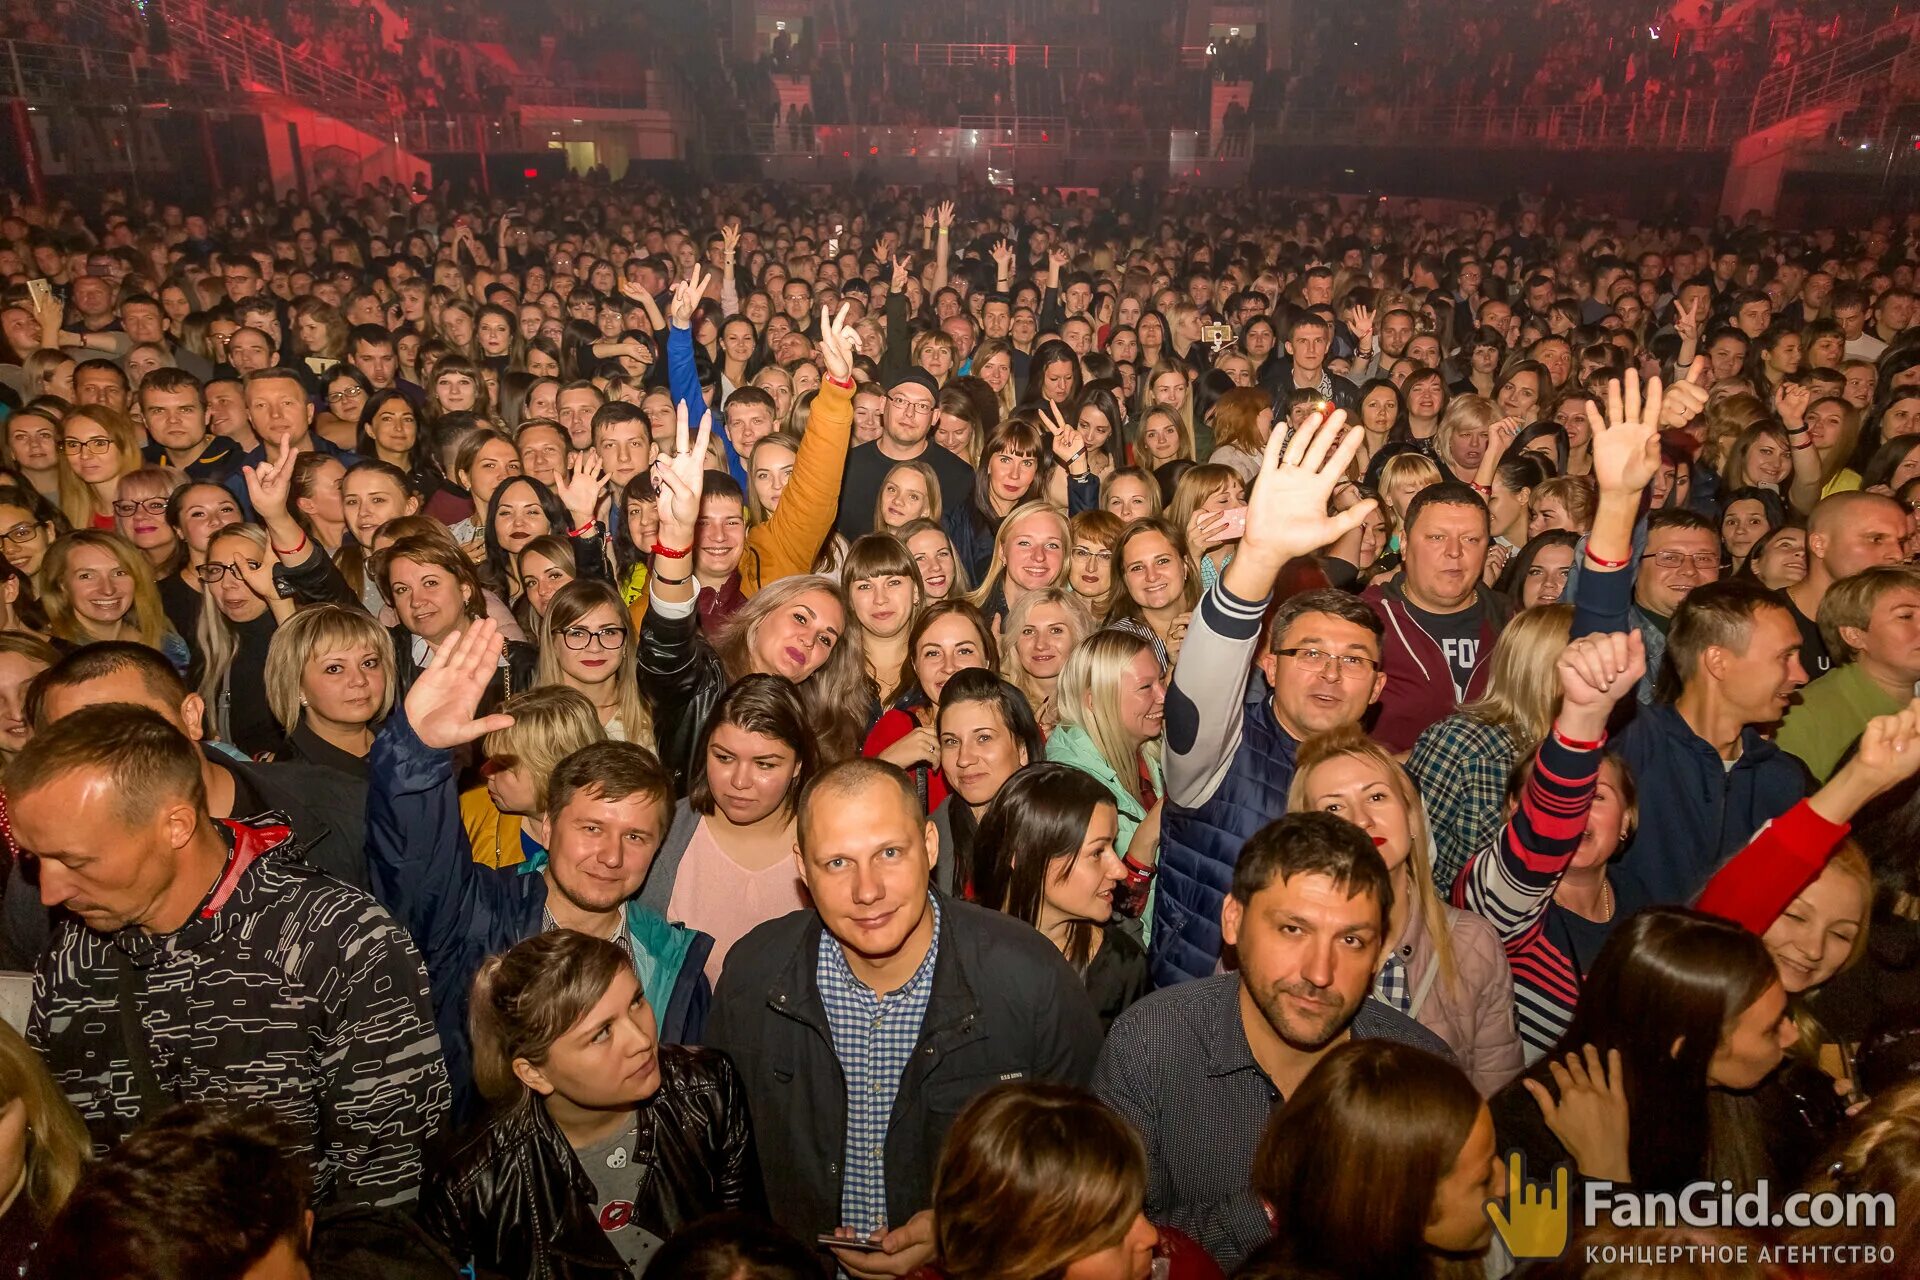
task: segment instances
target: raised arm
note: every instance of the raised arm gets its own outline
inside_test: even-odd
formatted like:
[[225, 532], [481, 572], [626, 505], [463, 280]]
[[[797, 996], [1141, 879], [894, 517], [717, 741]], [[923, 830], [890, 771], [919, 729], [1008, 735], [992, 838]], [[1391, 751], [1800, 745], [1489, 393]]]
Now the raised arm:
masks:
[[835, 316], [822, 307], [820, 349], [826, 364], [826, 375], [809, 410], [808, 423], [796, 456], [793, 473], [772, 518], [749, 533], [749, 544], [760, 556], [760, 583], [764, 586], [781, 577], [807, 573], [834, 525], [851, 436], [854, 357], [859, 353], [860, 337], [846, 319], [849, 307], [843, 304]]
[[1629, 369], [1623, 382], [1610, 382], [1605, 416], [1596, 403], [1588, 402], [1589, 419], [1593, 424], [1593, 473], [1600, 492], [1574, 596], [1573, 636], [1628, 630], [1635, 566], [1634, 533], [1642, 493], [1659, 467], [1659, 424], [1662, 402], [1661, 383], [1650, 378], [1643, 392], [1637, 371]]
[[1736, 921], [1755, 933], [1763, 933], [1822, 870], [1849, 832], [1851, 820], [1869, 801], [1920, 771], [1920, 698], [1898, 712], [1868, 721], [1855, 753], [1821, 789], [1760, 829], [1746, 847], [1715, 873], [1696, 902], [1698, 908]]
[[[697, 263], [687, 278], [674, 285], [670, 304], [669, 351], [669, 374], [671, 393], [676, 404], [686, 404], [690, 416], [699, 405], [700, 424], [710, 424], [714, 415], [707, 407], [700, 387], [695, 361], [691, 331], [691, 316], [709, 281]], [[729, 472], [745, 491], [750, 489], [745, 461], [738, 454], [723, 430], [719, 434]]]
[[936, 292], [949, 284], [950, 233], [955, 211], [952, 200], [942, 201], [937, 210], [937, 226], [934, 287]]
[[1360, 431], [1344, 431], [1346, 414], [1337, 408], [1329, 416], [1311, 418], [1289, 439], [1278, 430], [1271, 435], [1247, 502], [1247, 526], [1239, 549], [1197, 611], [1177, 661], [1166, 703], [1165, 793], [1170, 801], [1188, 808], [1204, 804], [1218, 787], [1240, 745], [1243, 701], [1266, 605], [1285, 563], [1335, 541], [1366, 518], [1375, 505], [1370, 498], [1337, 513], [1329, 512], [1329, 497], [1364, 438]]
[[1811, 392], [1805, 385], [1781, 384], [1774, 397], [1774, 407], [1789, 437], [1792, 473], [1787, 496], [1792, 508], [1807, 514], [1820, 499], [1823, 480], [1820, 461], [1805, 420], [1807, 410], [1811, 401]]

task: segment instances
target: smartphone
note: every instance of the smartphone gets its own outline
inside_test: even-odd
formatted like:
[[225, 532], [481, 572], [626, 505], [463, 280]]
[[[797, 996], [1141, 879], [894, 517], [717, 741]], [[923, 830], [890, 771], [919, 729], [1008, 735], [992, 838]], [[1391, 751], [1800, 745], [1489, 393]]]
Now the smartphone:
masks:
[[1244, 536], [1247, 523], [1247, 508], [1243, 506], [1225, 511], [1222, 515], [1218, 536], [1224, 540], [1238, 539]]
[[27, 283], [31, 300], [36, 310], [46, 306], [51, 297], [51, 284], [45, 277], [30, 279]]
[[1202, 326], [1200, 336], [1202, 341], [1210, 345], [1220, 345], [1232, 342], [1234, 337], [1234, 332], [1231, 325], [1223, 323]]
[[881, 1252], [881, 1245], [876, 1241], [865, 1238], [854, 1238], [838, 1236], [832, 1233], [822, 1233], [816, 1237], [817, 1244], [823, 1247], [840, 1248], [858, 1252]]

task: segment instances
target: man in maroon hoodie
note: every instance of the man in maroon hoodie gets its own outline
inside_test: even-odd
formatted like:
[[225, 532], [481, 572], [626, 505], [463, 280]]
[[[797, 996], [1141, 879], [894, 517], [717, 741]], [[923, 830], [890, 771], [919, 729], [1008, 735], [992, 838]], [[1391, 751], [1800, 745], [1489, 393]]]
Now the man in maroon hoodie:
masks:
[[1369, 586], [1362, 596], [1383, 621], [1382, 664], [1386, 682], [1370, 732], [1373, 738], [1395, 752], [1408, 752], [1424, 729], [1483, 692], [1493, 643], [1513, 611], [1509, 601], [1482, 585], [1490, 532], [1487, 506], [1469, 485], [1446, 481], [1421, 490], [1409, 505], [1403, 542], [1404, 568], [1399, 580]]

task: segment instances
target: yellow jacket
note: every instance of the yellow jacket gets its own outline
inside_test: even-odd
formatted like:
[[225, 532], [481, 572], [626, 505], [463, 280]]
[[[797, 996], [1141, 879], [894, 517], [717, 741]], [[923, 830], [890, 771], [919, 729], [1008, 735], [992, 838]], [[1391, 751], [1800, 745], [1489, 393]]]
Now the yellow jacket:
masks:
[[853, 391], [823, 380], [810, 408], [806, 430], [797, 454], [794, 470], [773, 517], [749, 530], [739, 570], [742, 595], [752, 598], [762, 587], [784, 577], [809, 573], [835, 522], [851, 435], [853, 416]]

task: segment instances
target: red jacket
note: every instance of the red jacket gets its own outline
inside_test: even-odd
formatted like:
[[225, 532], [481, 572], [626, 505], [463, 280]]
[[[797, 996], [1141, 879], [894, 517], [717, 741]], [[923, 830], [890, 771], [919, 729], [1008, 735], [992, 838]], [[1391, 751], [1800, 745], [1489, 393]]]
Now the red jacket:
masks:
[[1488, 680], [1493, 644], [1513, 612], [1506, 598], [1484, 588], [1478, 588], [1482, 617], [1476, 663], [1463, 698], [1457, 693], [1448, 661], [1440, 643], [1420, 626], [1408, 609], [1399, 580], [1370, 585], [1360, 596], [1383, 621], [1382, 664], [1386, 679], [1369, 736], [1393, 752], [1410, 752], [1421, 732], [1453, 712], [1460, 703], [1480, 697]]
[[1831, 856], [1850, 831], [1850, 825], [1829, 823], [1804, 800], [1764, 826], [1740, 852], [1723, 865], [1702, 891], [1695, 906], [1700, 910], [1727, 918], [1758, 934], [1763, 933], [1807, 886], [1821, 874]]

